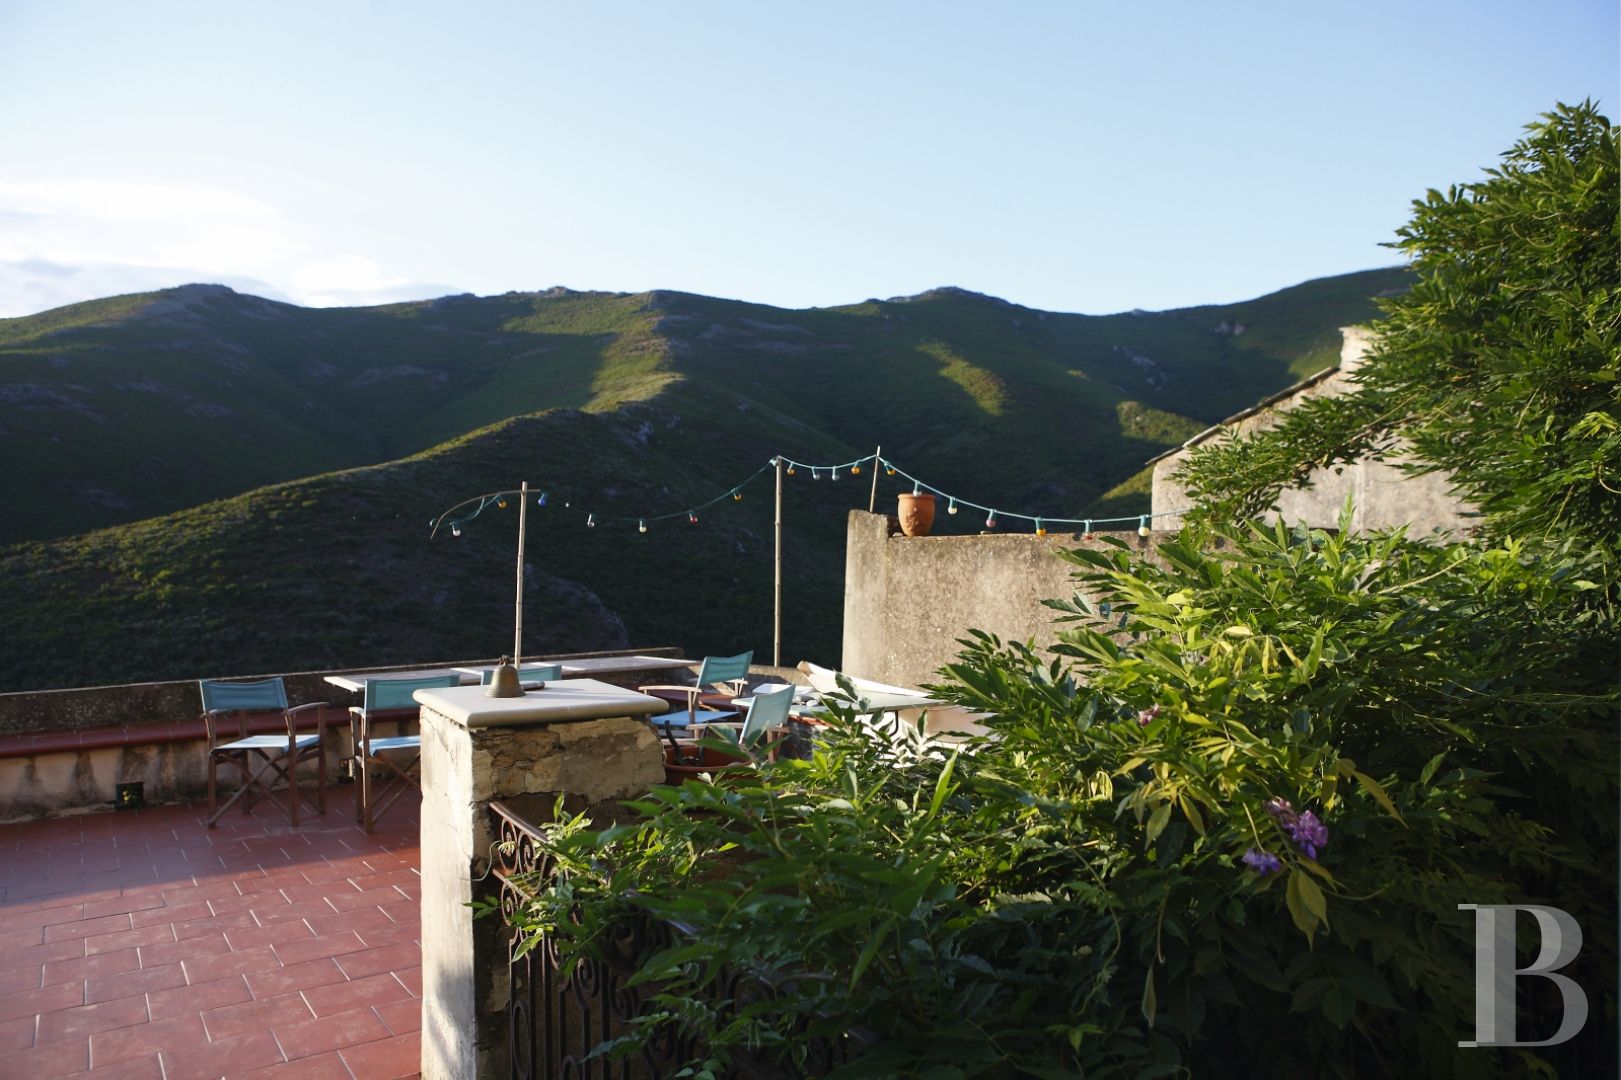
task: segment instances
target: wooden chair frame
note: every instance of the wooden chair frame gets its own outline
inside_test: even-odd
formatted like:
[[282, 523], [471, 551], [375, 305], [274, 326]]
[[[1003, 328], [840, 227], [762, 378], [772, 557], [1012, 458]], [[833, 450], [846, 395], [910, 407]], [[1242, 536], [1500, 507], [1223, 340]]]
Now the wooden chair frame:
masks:
[[[254, 803], [262, 798], [286, 815], [294, 828], [299, 827], [301, 807], [307, 802], [319, 816], [325, 814], [326, 762], [325, 754], [327, 702], [315, 702], [289, 708], [281, 678], [246, 682], [199, 681], [208, 746], [208, 828], [214, 828], [222, 815], [240, 801], [244, 812], [251, 815]], [[247, 730], [247, 716], [280, 713], [286, 725], [287, 735], [250, 735]], [[218, 801], [218, 769], [222, 761], [236, 767], [242, 783], [221, 806]], [[313, 759], [317, 765], [317, 781], [313, 799], [297, 783], [296, 768]], [[237, 737], [221, 742], [222, 723], [234, 717]], [[313, 734], [300, 734], [298, 729], [312, 713], [315, 721]], [[279, 796], [276, 786], [279, 780], [286, 785], [285, 801]]]
[[[410, 699], [415, 690], [445, 688], [458, 685], [459, 677], [452, 675], [409, 679], [366, 679], [363, 688], [362, 706], [349, 708], [353, 771], [356, 785], [356, 820], [367, 833], [373, 832], [376, 823], [406, 791], [420, 788], [421, 733], [377, 737], [371, 727], [376, 720], [404, 723], [419, 716], [421, 708]], [[379, 768], [387, 771], [380, 784], [373, 782], [373, 770]], [[402, 762], [395, 759], [395, 752], [409, 751], [410, 757]]]
[[639, 692], [668, 701], [673, 705], [683, 705], [687, 720], [680, 724], [673, 723], [673, 714], [651, 718], [655, 726], [669, 735], [671, 727], [682, 727], [720, 720], [736, 715], [734, 711], [700, 709], [700, 698], [713, 686], [723, 687], [727, 697], [738, 697], [746, 690], [749, 667], [752, 661], [752, 650], [732, 657], [704, 657], [693, 685], [657, 684], [637, 687]]

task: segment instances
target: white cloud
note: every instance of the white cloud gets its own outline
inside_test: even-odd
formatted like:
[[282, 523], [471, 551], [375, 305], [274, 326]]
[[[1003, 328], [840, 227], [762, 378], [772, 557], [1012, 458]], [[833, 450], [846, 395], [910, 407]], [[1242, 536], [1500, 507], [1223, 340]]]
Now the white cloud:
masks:
[[263, 218], [276, 216], [276, 210], [266, 203], [241, 194], [207, 186], [152, 184], [97, 180], [82, 180], [53, 183], [0, 181], [0, 206], [46, 216], [71, 216], [106, 221], [191, 221], [201, 218]]
[[453, 288], [388, 274], [376, 261], [358, 253], [329, 251], [273, 205], [247, 194], [204, 185], [135, 183], [113, 180], [72, 180], [61, 182], [0, 180], [0, 318], [27, 314], [78, 301], [193, 282], [211, 282], [311, 306], [385, 303], [458, 291]]

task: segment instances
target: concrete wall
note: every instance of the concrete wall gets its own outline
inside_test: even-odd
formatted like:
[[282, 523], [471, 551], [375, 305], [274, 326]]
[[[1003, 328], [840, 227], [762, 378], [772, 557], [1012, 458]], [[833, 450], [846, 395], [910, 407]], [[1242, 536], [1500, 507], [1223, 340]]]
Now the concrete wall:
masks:
[[[126, 744], [0, 755], [0, 824], [68, 813], [102, 810], [111, 806], [119, 783], [140, 782], [149, 804], [204, 798], [208, 776], [205, 738], [160, 739], [176, 721], [198, 721], [201, 709], [197, 682], [188, 681], [17, 693], [0, 695], [0, 736], [123, 728]], [[291, 704], [329, 701], [328, 784], [337, 783], [339, 761], [346, 756], [349, 740], [348, 706], [356, 703], [355, 696], [324, 682], [325, 671], [283, 675]], [[545, 659], [576, 659], [586, 656], [639, 655], [680, 656], [680, 650], [667, 647], [611, 653], [573, 654]], [[437, 665], [419, 664], [367, 670], [376, 671], [483, 665], [494, 660], [460, 660]], [[597, 676], [604, 681], [633, 685], [650, 681], [643, 672]], [[221, 770], [222, 791], [232, 791], [230, 770]]]
[[[974, 628], [1019, 641], [1034, 638], [1039, 647], [1057, 640], [1056, 612], [1041, 603], [1045, 599], [1070, 597], [1075, 591], [1070, 572], [1078, 568], [1056, 556], [1061, 549], [1104, 545], [1072, 533], [922, 537], [890, 536], [886, 517], [852, 510], [848, 521], [842, 669], [853, 675], [895, 685], [916, 686], [936, 680], [936, 671], [958, 655], [957, 640]], [[1106, 534], [1127, 539], [1135, 548], [1146, 549], [1151, 543], [1134, 532]]]
[[[1316, 469], [1310, 476], [1312, 487], [1286, 490], [1280, 494], [1277, 512], [1266, 517], [1317, 527], [1335, 527], [1347, 494], [1354, 496], [1353, 530], [1370, 531], [1406, 525], [1414, 537], [1461, 535], [1475, 523], [1466, 503], [1451, 493], [1449, 475], [1442, 473], [1411, 477], [1385, 462], [1363, 462], [1346, 466], [1339, 474], [1330, 469]], [[1282, 400], [1243, 416], [1226, 427], [1242, 436], [1277, 425], [1282, 411], [1305, 399], [1337, 396], [1351, 389], [1349, 377], [1360, 365], [1372, 340], [1366, 327], [1343, 328], [1344, 339], [1339, 369]], [[1156, 516], [1155, 527], [1175, 530], [1182, 525], [1181, 517], [1171, 512], [1187, 508], [1191, 501], [1183, 487], [1172, 477], [1192, 450], [1188, 446], [1154, 463], [1151, 508]]]

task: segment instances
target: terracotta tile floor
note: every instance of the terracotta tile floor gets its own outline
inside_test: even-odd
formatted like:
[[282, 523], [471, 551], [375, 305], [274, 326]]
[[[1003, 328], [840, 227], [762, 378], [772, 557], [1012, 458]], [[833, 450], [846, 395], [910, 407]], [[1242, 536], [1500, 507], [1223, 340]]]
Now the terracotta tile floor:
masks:
[[293, 830], [269, 808], [249, 817], [232, 810], [214, 831], [204, 828], [202, 805], [151, 808], [0, 826], [0, 1077], [96, 1076], [184, 1080], [225, 1076], [365, 1080], [413, 1076], [419, 1072], [420, 974], [417, 807], [398, 804], [369, 837], [352, 824], [350, 787], [330, 791], [328, 813]]

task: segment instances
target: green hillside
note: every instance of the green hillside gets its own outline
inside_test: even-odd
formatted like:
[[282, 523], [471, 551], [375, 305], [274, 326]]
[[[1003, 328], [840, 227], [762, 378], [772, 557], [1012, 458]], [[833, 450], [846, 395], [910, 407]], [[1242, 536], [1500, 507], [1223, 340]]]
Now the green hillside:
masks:
[[[515, 512], [490, 509], [458, 538], [428, 539], [427, 520], [463, 497], [528, 481], [551, 496], [530, 514], [527, 652], [675, 643], [694, 653], [770, 648], [771, 502], [767, 478], [688, 525], [683, 519], [638, 533], [635, 518], [679, 510], [726, 490], [779, 453], [807, 462], [850, 461], [882, 443], [887, 455], [927, 481], [970, 500], [1043, 516], [1135, 514], [1147, 510], [1144, 461], [1336, 356], [1339, 327], [1374, 315], [1373, 294], [1402, 286], [1405, 272], [1385, 269], [1312, 282], [1240, 305], [1098, 317], [1047, 313], [952, 289], [837, 308], [794, 311], [683, 294], [512, 294], [356, 309], [304, 310], [205, 285], [106, 300], [0, 323], [0, 496], [14, 512], [0, 519], [0, 565], [0, 690], [495, 654], [509, 647]], [[845, 510], [866, 504], [868, 475], [811, 482], [801, 471], [787, 493], [785, 658], [837, 661]], [[982, 517], [940, 515], [942, 531], [981, 529]], [[892, 507], [899, 479], [882, 477], [880, 506]], [[586, 529], [584, 508], [605, 519]]]

